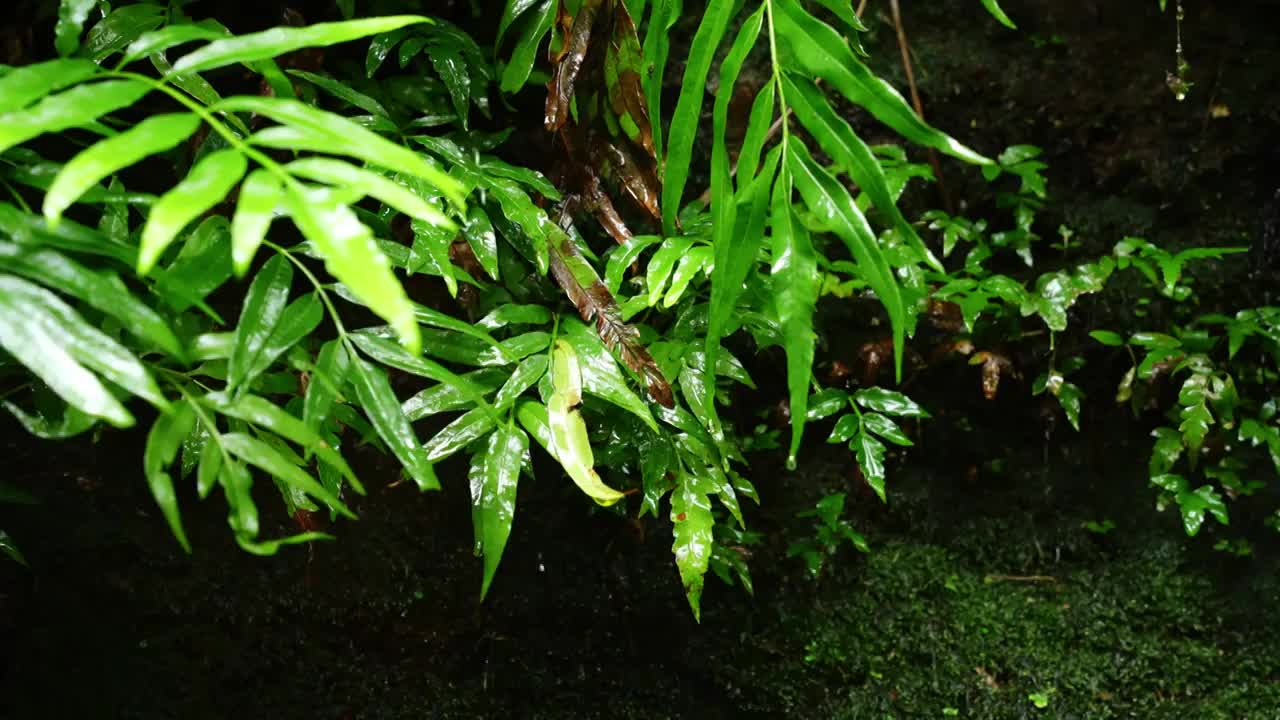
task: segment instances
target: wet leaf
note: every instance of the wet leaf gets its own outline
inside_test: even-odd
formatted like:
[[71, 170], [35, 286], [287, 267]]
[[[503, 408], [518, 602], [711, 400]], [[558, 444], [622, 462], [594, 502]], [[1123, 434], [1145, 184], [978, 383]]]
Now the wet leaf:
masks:
[[324, 47], [390, 31], [414, 24], [432, 22], [428, 17], [402, 15], [323, 23], [302, 27], [279, 26], [263, 31], [215, 41], [182, 57], [174, 63], [174, 73], [193, 73], [238, 63], [245, 63], [276, 58], [287, 53], [307, 47]]
[[700, 603], [705, 574], [709, 566], [714, 544], [713, 531], [714, 523], [709, 496], [714, 490], [704, 477], [682, 472], [671, 495], [671, 505], [670, 518], [673, 524], [673, 542], [672, 549], [687, 599], [696, 619], [700, 621]]
[[[806, 420], [810, 417], [808, 388], [812, 374], [816, 334], [812, 325], [820, 284], [817, 268], [817, 256], [807, 230], [796, 219], [791, 201], [792, 189], [790, 172], [784, 167], [773, 190], [771, 219], [772, 257], [771, 274], [775, 281], [773, 299], [783, 336], [783, 344], [787, 359], [787, 379], [791, 424], [791, 438], [788, 454], [788, 465], [794, 464], [801, 442]], [[842, 407], [846, 401], [842, 395], [837, 402]]]
[[868, 484], [876, 493], [882, 501], [886, 501], [884, 457], [885, 449], [884, 445], [867, 432], [859, 432], [851, 443], [859, 467]]
[[221, 442], [227, 451], [249, 464], [257, 467], [283, 482], [287, 486], [297, 490], [323, 503], [340, 514], [351, 519], [356, 517], [342, 501], [268, 443], [244, 433], [226, 433], [221, 436]]
[[[0, 113], [0, 152], [46, 133], [55, 133], [91, 123], [101, 116], [119, 109], [132, 105], [149, 92], [149, 86], [139, 81], [129, 80], [111, 80], [95, 83], [81, 84], [60, 93], [46, 96], [32, 106]], [[79, 71], [73, 71], [68, 75], [63, 75], [58, 81], [65, 81], [67, 77], [75, 77]], [[6, 98], [0, 104], [7, 105], [11, 102]]]
[[238, 150], [226, 149], [204, 156], [179, 183], [163, 195], [152, 208], [142, 232], [137, 271], [144, 275], [151, 271], [164, 251], [185, 226], [221, 201], [240, 180], [247, 168], [247, 160]]
[[79, 83], [97, 73], [99, 67], [91, 61], [77, 58], [65, 58], [26, 65], [14, 68], [0, 78], [0, 113], [6, 113], [23, 108], [29, 104], [65, 87]]
[[253, 170], [245, 179], [238, 195], [236, 208], [231, 223], [232, 249], [233, 264], [236, 274], [242, 276], [247, 271], [254, 256], [264, 240], [269, 227], [284, 197], [283, 183], [276, 175], [264, 169]]
[[380, 369], [357, 357], [353, 357], [351, 365], [351, 379], [356, 391], [358, 400], [378, 434], [421, 489], [439, 489], [439, 482], [418, 441], [408, 420], [404, 414], [385, 373]]
[[486, 596], [499, 563], [510, 532], [514, 516], [520, 467], [528, 451], [528, 437], [520, 428], [505, 426], [498, 428], [490, 437], [472, 485], [473, 522], [478, 545], [483, 555], [484, 571], [481, 590], [481, 601]]
[[280, 320], [287, 304], [293, 276], [293, 266], [284, 255], [275, 255], [267, 261], [255, 277], [245, 297], [235, 334], [234, 347], [229, 361], [228, 384], [233, 388], [245, 384], [251, 380], [250, 371], [258, 363], [258, 359]]
[[194, 429], [196, 416], [191, 404], [184, 399], [175, 404], [169, 412], [161, 414], [153, 424], [148, 434], [143, 456], [144, 472], [149, 487], [175, 537], [186, 552], [190, 553], [191, 547], [182, 525], [181, 515], [171, 477], [167, 469], [174, 461], [184, 440]]
[[623, 494], [604, 484], [594, 469], [594, 457], [580, 410], [582, 401], [582, 382], [578, 357], [571, 344], [561, 338], [555, 342], [552, 355], [552, 379], [554, 391], [547, 405], [551, 444], [549, 450], [580, 489], [600, 505], [609, 506], [624, 498]]
[[884, 439], [901, 446], [912, 446], [912, 442], [896, 423], [884, 416], [873, 412], [865, 412], [861, 417], [863, 429], [874, 433]]
[[907, 396], [898, 392], [877, 387], [858, 390], [853, 396], [857, 403], [865, 408], [887, 414], [902, 417], [917, 417], [926, 418], [930, 415]]

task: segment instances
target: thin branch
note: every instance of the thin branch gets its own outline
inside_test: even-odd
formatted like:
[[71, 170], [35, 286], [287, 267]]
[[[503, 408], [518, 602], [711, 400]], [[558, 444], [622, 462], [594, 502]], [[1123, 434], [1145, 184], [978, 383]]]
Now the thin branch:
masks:
[[[890, 6], [905, 74], [907, 79], [914, 109], [921, 120], [925, 120], [922, 102], [920, 98], [911, 60], [911, 53], [901, 16], [899, 0], [890, 0]], [[943, 204], [949, 214], [954, 214], [955, 210], [945, 184], [938, 156], [934, 148], [929, 148], [928, 153], [929, 161], [935, 177]]]

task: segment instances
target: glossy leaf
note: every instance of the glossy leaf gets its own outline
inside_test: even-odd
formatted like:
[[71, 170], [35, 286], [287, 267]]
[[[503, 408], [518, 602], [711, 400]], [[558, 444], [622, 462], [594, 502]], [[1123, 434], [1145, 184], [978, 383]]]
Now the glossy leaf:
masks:
[[229, 453], [277, 478], [286, 485], [320, 501], [340, 514], [351, 519], [356, 519], [354, 513], [337, 497], [268, 443], [244, 433], [226, 433], [221, 436], [221, 443]]
[[185, 350], [165, 319], [147, 304], [133, 295], [115, 275], [92, 271], [69, 257], [51, 249], [16, 245], [0, 240], [0, 269], [31, 279], [75, 297], [98, 310], [115, 318], [132, 334], [179, 358], [185, 356]]
[[1015, 24], [1005, 13], [1001, 8], [997, 0], [981, 0], [984, 7], [994, 17], [1002, 24], [1011, 29], [1017, 29]]
[[333, 405], [337, 400], [349, 376], [351, 364], [351, 358], [342, 342], [336, 339], [328, 341], [321, 347], [304, 396], [303, 413], [304, 422], [315, 431], [323, 427]]
[[152, 54], [161, 53], [171, 48], [190, 42], [201, 40], [217, 40], [227, 36], [227, 31], [215, 24], [174, 24], [142, 35], [127, 46], [120, 65], [125, 65]]
[[885, 449], [884, 445], [867, 432], [859, 432], [851, 443], [859, 467], [868, 484], [876, 493], [882, 501], [886, 501], [884, 457]]
[[370, 308], [390, 324], [410, 354], [418, 354], [421, 350], [421, 338], [413, 307], [391, 269], [386, 258], [378, 248], [368, 227], [362, 223], [350, 209], [331, 193], [322, 191], [305, 192], [290, 187], [286, 191], [286, 204], [292, 217], [305, 237], [314, 244], [324, 258], [328, 272], [344, 284]]
[[513, 522], [520, 469], [528, 450], [528, 437], [520, 428], [505, 426], [497, 429], [490, 437], [485, 452], [476, 456], [481, 458], [472, 486], [473, 520], [479, 548], [483, 556], [484, 571], [481, 589], [481, 601], [486, 596], [504, 550]]
[[970, 163], [989, 165], [991, 161], [930, 126], [920, 119], [901, 94], [867, 68], [835, 30], [803, 10], [797, 0], [772, 0], [776, 11], [773, 15], [778, 34], [785, 39], [793, 56], [807, 74], [821, 78], [852, 102], [866, 109], [878, 119], [914, 143], [934, 148]]
[[885, 258], [878, 242], [868, 223], [844, 187], [824, 169], [815, 162], [797, 138], [788, 143], [789, 155], [787, 162], [795, 183], [810, 210], [838, 235], [857, 261], [858, 269], [886, 309], [892, 329], [896, 377], [901, 377], [902, 356], [908, 309], [904, 301], [899, 284]]
[[356, 390], [357, 398], [378, 434], [421, 489], [439, 489], [439, 482], [418, 441], [408, 420], [403, 413], [385, 372], [359, 358], [352, 358], [351, 371], [351, 380]]
[[[524, 29], [519, 38], [509, 60], [503, 70], [500, 82], [500, 89], [506, 93], [514, 93], [521, 89], [529, 77], [541, 43], [553, 24], [557, 4], [557, 0], [542, 0], [532, 17], [526, 18]], [[526, 1], [518, 4], [529, 6], [535, 3]], [[499, 43], [501, 39], [501, 30], [505, 30], [507, 26], [500, 26]], [[503, 20], [507, 20], [508, 15], [504, 14]]]
[[578, 357], [572, 346], [561, 338], [555, 342], [552, 355], [552, 380], [554, 391], [547, 405], [551, 444], [550, 451], [579, 488], [600, 505], [609, 506], [624, 498], [623, 494], [604, 484], [594, 469], [594, 457], [580, 409], [582, 400], [582, 382]]
[[283, 183], [276, 175], [265, 169], [256, 169], [247, 176], [241, 186], [231, 224], [233, 266], [237, 275], [243, 275], [248, 269], [254, 256], [264, 240], [284, 196]]
[[676, 488], [672, 491], [670, 518], [673, 524], [673, 542], [672, 549], [687, 599], [696, 619], [700, 621], [700, 603], [705, 574], [708, 568], [714, 544], [713, 531], [714, 521], [709, 496], [714, 490], [704, 477], [681, 472]]
[[57, 94], [46, 96], [34, 105], [0, 114], [0, 152], [46, 133], [55, 133], [91, 123], [101, 116], [119, 109], [132, 105], [149, 92], [149, 86], [139, 81], [129, 80], [111, 80], [94, 83], [82, 84]]
[[287, 304], [293, 276], [293, 268], [288, 258], [282, 255], [276, 255], [269, 259], [255, 277], [244, 300], [235, 333], [234, 348], [229, 362], [228, 385], [234, 388], [248, 381], [250, 372], [279, 322]]
[[772, 201], [771, 222], [772, 261], [771, 274], [775, 282], [773, 299], [783, 336], [783, 344], [787, 360], [787, 381], [791, 421], [791, 439], [788, 452], [788, 465], [794, 465], [801, 441], [808, 412], [808, 394], [817, 337], [813, 327], [813, 317], [820, 287], [816, 254], [807, 230], [796, 219], [791, 200], [793, 190], [789, 171], [784, 168], [774, 188]]
[[662, 191], [663, 231], [669, 236], [676, 234], [676, 221], [689, 171], [696, 131], [699, 124], [706, 79], [709, 75], [711, 65], [737, 4], [731, 0], [708, 0], [685, 63], [685, 70], [677, 103], [669, 128], [666, 160]]
[[247, 160], [238, 150], [226, 149], [204, 156], [179, 183], [161, 197], [152, 208], [142, 232], [137, 272], [144, 275], [151, 271], [164, 251], [185, 226], [222, 200], [240, 180], [247, 168]]
[[151, 155], [171, 149], [191, 135], [200, 124], [199, 118], [191, 113], [171, 113], [152, 116], [143, 120], [129, 130], [99, 142], [69, 160], [46, 192], [43, 202], [43, 214], [53, 224], [59, 220], [63, 211], [106, 177]]
[[153, 424], [148, 434], [143, 456], [144, 473], [151, 492], [167, 521], [173, 534], [185, 551], [190, 552], [191, 547], [183, 528], [172, 479], [167, 469], [174, 460], [183, 441], [194, 428], [196, 420], [195, 413], [190, 403], [185, 400], [175, 404], [170, 412], [161, 414]]
[[174, 63], [174, 73], [193, 73], [237, 63], [250, 63], [255, 61], [276, 58], [286, 53], [308, 47], [324, 47], [394, 30], [406, 26], [432, 21], [421, 16], [403, 15], [324, 23], [301, 27], [280, 26], [263, 31], [215, 41], [182, 57]]
[[96, 0], [61, 0], [58, 11], [58, 18], [55, 27], [55, 47], [59, 55], [66, 56], [71, 54], [79, 47], [80, 37], [84, 24], [89, 15], [97, 4]]
[[455, 231], [456, 227], [440, 210], [411, 191], [379, 174], [334, 159], [318, 157], [309, 157], [291, 162], [286, 168], [292, 174], [339, 188], [355, 188], [412, 218], [434, 225]]
[[854, 400], [864, 408], [894, 416], [926, 418], [930, 416], [926, 411], [904, 394], [878, 387], [859, 389], [853, 396]]

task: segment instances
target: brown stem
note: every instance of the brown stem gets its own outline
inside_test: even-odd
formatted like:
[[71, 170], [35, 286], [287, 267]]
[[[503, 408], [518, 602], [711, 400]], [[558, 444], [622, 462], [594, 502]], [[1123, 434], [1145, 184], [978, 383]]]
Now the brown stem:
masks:
[[[902, 61], [910, 92], [914, 109], [921, 120], [926, 120], [914, 73], [910, 49], [901, 16], [899, 0], [890, 0], [890, 5]], [[954, 207], [944, 181], [938, 156], [935, 150], [930, 148], [928, 152], [929, 161], [937, 181], [938, 189], [945, 208], [949, 214], [954, 214]]]

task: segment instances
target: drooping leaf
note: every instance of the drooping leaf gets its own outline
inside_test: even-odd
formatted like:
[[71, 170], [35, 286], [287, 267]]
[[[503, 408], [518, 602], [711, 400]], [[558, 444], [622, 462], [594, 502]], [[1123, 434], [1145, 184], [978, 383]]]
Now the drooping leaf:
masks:
[[509, 536], [514, 516], [520, 467], [528, 451], [528, 437], [521, 429], [511, 426], [500, 427], [491, 435], [472, 486], [473, 519], [478, 544], [483, 556], [484, 572], [480, 596], [482, 601], [487, 594]]
[[257, 250], [265, 239], [267, 231], [282, 200], [284, 193], [282, 181], [274, 174], [265, 169], [257, 169], [247, 175], [241, 186], [231, 224], [233, 266], [237, 275], [243, 275], [248, 269]]
[[560, 339], [555, 342], [552, 355], [552, 380], [554, 391], [547, 405], [548, 421], [551, 443], [548, 449], [579, 488], [601, 506], [609, 506], [624, 498], [623, 494], [604, 484], [594, 469], [594, 458], [585, 423], [580, 413], [582, 383], [578, 358], [573, 348], [567, 341]]
[[627, 385], [626, 380], [608, 350], [591, 328], [570, 318], [564, 318], [560, 326], [564, 338], [573, 348], [578, 360], [583, 391], [607, 401], [631, 413], [656, 431], [657, 425], [647, 406]]
[[885, 446], [869, 433], [864, 431], [858, 433], [851, 441], [859, 467], [868, 484], [876, 493], [882, 501], [886, 501], [884, 458]]
[[153, 309], [130, 292], [116, 275], [92, 271], [69, 257], [51, 249], [16, 245], [0, 240], [0, 269], [35, 280], [79, 299], [98, 310], [114, 317], [132, 334], [179, 358], [185, 355], [184, 349], [165, 319]]
[[79, 47], [80, 37], [84, 24], [90, 13], [97, 4], [96, 0], [60, 0], [57, 22], [55, 28], [55, 47], [61, 57], [72, 54]]
[[709, 0], [693, 40], [686, 62], [681, 89], [668, 134], [668, 149], [662, 188], [663, 232], [669, 236], [676, 234], [676, 220], [687, 179], [696, 131], [699, 122], [706, 80], [717, 49], [726, 31], [736, 5], [732, 0]]
[[305, 237], [314, 244], [325, 259], [327, 271], [344, 284], [371, 309], [390, 324], [410, 354], [418, 354], [421, 350], [421, 336], [412, 305], [390, 268], [386, 258], [374, 243], [372, 233], [351, 210], [330, 192], [315, 190], [308, 192], [287, 188], [285, 201], [291, 215]]
[[354, 513], [335, 495], [283, 455], [273, 446], [246, 433], [224, 433], [221, 437], [221, 444], [232, 454], [249, 464], [259, 468], [277, 478], [286, 485], [318, 500], [345, 517], [356, 519]]
[[169, 412], [161, 414], [153, 424], [148, 434], [143, 459], [145, 477], [152, 493], [175, 537], [186, 552], [190, 553], [191, 547], [183, 528], [172, 479], [167, 468], [175, 459], [183, 441], [193, 430], [196, 420], [194, 409], [189, 402], [184, 399], [175, 404]]
[[349, 375], [351, 359], [343, 343], [338, 339], [328, 341], [321, 347], [304, 396], [303, 414], [304, 422], [315, 431], [321, 428], [328, 417], [334, 402], [336, 402]]
[[671, 407], [673, 403], [670, 386], [646, 347], [640, 342], [638, 330], [623, 321], [614, 298], [589, 263], [583, 257], [567, 234], [561, 233], [562, 238], [551, 250], [551, 271], [558, 283], [575, 306], [583, 320], [594, 323], [597, 335], [612, 352], [630, 369], [642, 378], [646, 384], [650, 397], [663, 406]]
[[244, 155], [232, 148], [208, 154], [198, 161], [185, 178], [160, 198], [153, 207], [142, 232], [137, 271], [144, 275], [150, 272], [166, 248], [187, 224], [221, 201], [240, 180], [247, 168], [247, 161]]
[[807, 74], [821, 78], [852, 102], [866, 109], [877, 118], [912, 142], [936, 149], [970, 163], [990, 165], [992, 161], [966, 147], [950, 137], [926, 124], [899, 93], [862, 63], [837, 31], [803, 10], [797, 0], [772, 0], [777, 11], [773, 15], [778, 35], [786, 41], [792, 55]]
[[[531, 17], [526, 18], [524, 27], [509, 60], [503, 70], [500, 82], [500, 89], [506, 93], [514, 93], [521, 89], [528, 79], [541, 44], [553, 24], [558, 0], [543, 0]], [[511, 7], [517, 5], [528, 7], [534, 4], [537, 0], [513, 0]], [[500, 25], [498, 42], [501, 42], [503, 32], [509, 24], [508, 16], [505, 12], [502, 20], [508, 24]]]
[[361, 359], [353, 357], [351, 365], [351, 379], [356, 391], [358, 400], [379, 435], [421, 489], [439, 489], [439, 482], [418, 441], [408, 420], [403, 413], [385, 372]]
[[714, 544], [713, 531], [714, 521], [709, 496], [714, 490], [703, 476], [686, 473], [681, 473], [675, 488], [672, 492], [670, 518], [673, 524], [673, 542], [672, 549], [687, 599], [696, 619], [700, 621], [700, 603], [705, 574], [708, 568]]
[[797, 187], [811, 211], [825, 222], [844, 243], [856, 260], [858, 268], [887, 311], [891, 325], [895, 358], [895, 375], [901, 377], [902, 354], [909, 309], [904, 302], [901, 289], [869, 225], [845, 188], [812, 159], [804, 145], [797, 139], [793, 139], [788, 145], [789, 154], [787, 162]]
[[216, 40], [228, 36], [227, 30], [214, 23], [206, 24], [174, 24], [144, 34], [129, 44], [120, 65], [126, 65], [150, 55], [163, 52], [171, 48], [190, 42], [201, 40]]
[[771, 218], [772, 256], [771, 274], [775, 281], [774, 303], [783, 335], [783, 344], [787, 359], [787, 381], [791, 414], [791, 439], [788, 454], [788, 465], [794, 465], [808, 414], [808, 391], [812, 370], [816, 337], [813, 327], [813, 316], [820, 287], [816, 254], [807, 230], [796, 219], [791, 200], [793, 190], [789, 171], [784, 167], [774, 187]]
[[110, 80], [101, 82], [82, 84], [54, 95], [48, 95], [33, 105], [0, 114], [0, 152], [46, 133], [55, 133], [91, 123], [101, 116], [133, 104], [149, 92], [149, 86], [143, 82], [131, 80]]
[[1013, 22], [1001, 8], [997, 0], [981, 0], [984, 7], [994, 17], [1002, 24], [1011, 29], [1017, 29]]

